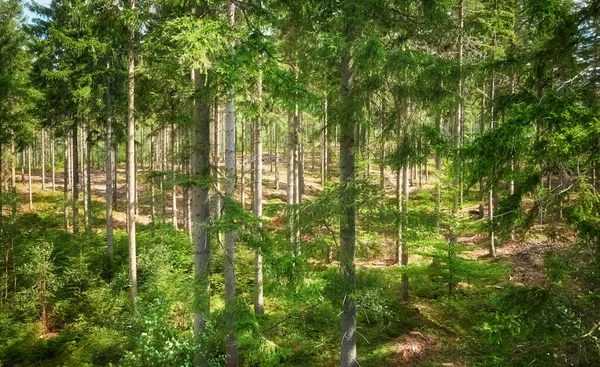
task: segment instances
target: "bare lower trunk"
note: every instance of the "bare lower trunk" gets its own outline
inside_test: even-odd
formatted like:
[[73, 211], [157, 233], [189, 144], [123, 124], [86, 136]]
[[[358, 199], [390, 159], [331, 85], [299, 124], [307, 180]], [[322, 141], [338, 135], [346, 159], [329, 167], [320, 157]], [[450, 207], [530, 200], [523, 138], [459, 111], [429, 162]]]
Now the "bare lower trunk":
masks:
[[72, 163], [71, 161], [72, 169], [72, 191], [73, 195], [72, 200], [73, 222], [73, 233], [79, 233], [79, 214], [78, 209], [79, 187], [79, 177], [78, 136], [78, 130], [77, 125], [74, 124], [72, 134], [72, 142], [71, 146], [72, 152]]
[[241, 158], [240, 187], [240, 200], [242, 205], [245, 209], [245, 130], [244, 121], [242, 118], [241, 123], [241, 138], [240, 136], [241, 144]]
[[[172, 171], [171, 175], [173, 181], [175, 181], [176, 175], [176, 156], [177, 152], [176, 141], [176, 132], [173, 124], [171, 127], [171, 171]], [[179, 229], [178, 228], [177, 195], [177, 186], [173, 183], [172, 192], [172, 224], [175, 230]]]
[[68, 135], [65, 135], [64, 142], [64, 161], [63, 184], [64, 216], [64, 225], [65, 231], [68, 231], [69, 225], [69, 215], [68, 211], [69, 207], [68, 201], [69, 197], [69, 164], [68, 139]]
[[45, 131], [43, 128], [41, 131], [41, 166], [42, 186], [42, 190], [45, 191], [46, 189], [46, 170], [45, 163], [46, 159], [45, 155], [46, 151], [45, 136]]
[[[235, 321], [235, 313], [233, 309], [235, 303], [236, 295], [235, 256], [235, 233], [228, 231], [225, 234], [225, 259], [224, 263], [225, 271], [224, 284], [225, 292], [225, 319], [227, 331], [226, 348], [226, 367], [237, 367], [239, 363]], [[227, 95], [226, 128], [226, 148], [225, 156], [226, 166], [226, 188], [225, 193], [227, 200], [232, 201], [235, 193], [236, 169], [236, 135], [235, 112], [234, 99], [235, 93], [232, 87]], [[227, 15], [229, 21], [229, 25], [233, 26], [235, 19], [235, 5], [233, 0], [228, 0]]]
[[52, 138], [51, 141], [51, 165], [52, 173], [51, 171], [52, 179], [52, 191], [54, 192], [56, 189], [56, 143], [54, 138]]
[[32, 148], [30, 147], [29, 147], [27, 153], [28, 151], [28, 184], [29, 210], [33, 210], [32, 188], [32, 183], [31, 164], [32, 164], [31, 159], [32, 161], [31, 152]]
[[[255, 123], [255, 144], [255, 159], [254, 190], [254, 213], [258, 218], [262, 218], [262, 200], [263, 192], [262, 173], [263, 167], [262, 152], [263, 148], [262, 111], [262, 72], [259, 76], [257, 92], [259, 104], [259, 116]], [[263, 282], [262, 253], [260, 247], [256, 251], [255, 274], [256, 293], [255, 297], [254, 308], [256, 314], [264, 314]]]
[[[402, 210], [403, 218], [402, 217], [404, 229], [408, 227], [409, 201], [410, 200], [409, 195], [409, 182], [408, 177], [410, 173], [408, 169], [407, 165], [404, 165], [403, 178], [403, 189], [404, 193], [403, 208]], [[402, 297], [404, 301], [408, 301], [409, 296], [408, 289], [409, 285], [408, 278], [408, 274], [402, 274]], [[408, 264], [408, 245], [405, 240], [402, 244], [401, 265], [406, 267]]]
[[111, 260], [113, 259], [114, 248], [113, 229], [113, 220], [112, 205], [113, 194], [112, 171], [112, 118], [110, 89], [110, 85], [107, 80], [106, 103], [106, 114], [107, 112], [105, 131], [106, 135], [105, 148], [106, 171], [105, 169], [106, 185], [106, 190], [105, 194], [106, 202], [106, 223], [107, 245], [107, 252]]
[[275, 190], [278, 191], [279, 189], [280, 183], [280, 179], [279, 158], [279, 143], [278, 130], [275, 126], [274, 130], [275, 150]]
[[[340, 222], [340, 259], [341, 281], [343, 292], [343, 297], [341, 319], [341, 331], [342, 335], [341, 348], [341, 358], [340, 363], [342, 367], [353, 367], [358, 366], [356, 344], [356, 301], [353, 294], [356, 282], [354, 261], [356, 234], [355, 236], [356, 206], [353, 188], [355, 177], [355, 146], [356, 118], [352, 112], [353, 106], [351, 93], [353, 81], [351, 70], [352, 58], [350, 52], [350, 46], [346, 44], [341, 63], [341, 101], [346, 110], [341, 122], [340, 161], [340, 182], [347, 191], [342, 197], [342, 216]], [[346, 41], [349, 44], [349, 25], [346, 25], [345, 33]]]
[[[136, 195], [136, 171], [135, 148], [135, 62], [133, 50], [130, 48], [128, 56], [128, 98], [127, 121], [127, 219], [128, 246], [129, 262], [130, 298], [131, 307], [135, 308], [135, 303], [137, 296], [137, 289], [136, 224], [136, 207], [135, 203]], [[130, 37], [131, 48], [133, 47], [134, 39], [134, 32], [131, 30]], [[135, 9], [135, 0], [130, 0], [130, 9]]]

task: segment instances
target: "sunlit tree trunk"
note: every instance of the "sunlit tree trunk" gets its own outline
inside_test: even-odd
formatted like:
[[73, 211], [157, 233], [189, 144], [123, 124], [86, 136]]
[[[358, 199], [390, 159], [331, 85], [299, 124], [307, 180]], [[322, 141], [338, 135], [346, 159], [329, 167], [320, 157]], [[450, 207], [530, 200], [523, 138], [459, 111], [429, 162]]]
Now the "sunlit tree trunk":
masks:
[[244, 119], [241, 119], [240, 130], [241, 153], [240, 182], [240, 200], [243, 207], [245, 207], [245, 128]]
[[42, 186], [42, 190], [45, 191], [46, 189], [46, 171], [45, 167], [46, 157], [45, 155], [46, 151], [46, 146], [45, 131], [43, 128], [41, 131], [41, 168]]
[[[263, 154], [263, 140], [262, 117], [262, 71], [259, 75], [257, 90], [259, 109], [259, 114], [255, 124], [255, 158], [256, 162], [255, 167], [254, 182], [255, 186], [254, 193], [254, 213], [258, 218], [262, 218], [262, 207], [263, 185], [262, 178], [263, 162], [262, 158]], [[256, 292], [254, 308], [256, 314], [264, 314], [263, 283], [263, 261], [261, 248], [257, 248], [256, 253], [255, 274]]]
[[[113, 229], [113, 224], [112, 201], [113, 197], [112, 168], [112, 110], [110, 90], [110, 84], [106, 78], [106, 119], [105, 132], [106, 136], [105, 147], [105, 154], [106, 168], [105, 172], [106, 184], [106, 190], [105, 194], [106, 202], [106, 223], [107, 245], [107, 252], [111, 260], [113, 259], [114, 248]], [[109, 64], [107, 64], [107, 69], [109, 68]]]
[[[227, 331], [226, 348], [226, 367], [237, 367], [239, 363], [235, 321], [235, 314], [233, 310], [236, 297], [235, 254], [235, 234], [230, 230], [225, 233], [225, 260], [224, 264], [225, 270], [224, 284], [225, 292], [225, 319]], [[236, 172], [236, 140], [235, 108], [234, 101], [235, 92], [233, 86], [229, 91], [227, 98], [225, 146], [226, 150], [225, 154], [226, 166], [226, 185], [225, 196], [228, 201], [233, 201], [235, 190]], [[235, 22], [235, 5], [233, 0], [228, 0], [227, 15], [230, 27], [233, 27]]]
[[[128, 54], [128, 97], [127, 120], [127, 219], [128, 246], [129, 260], [130, 300], [132, 307], [135, 307], [135, 302], [137, 295], [137, 279], [136, 246], [136, 209], [135, 201], [136, 195], [136, 171], [135, 148], [135, 74], [134, 42], [135, 32], [132, 28], [129, 35], [130, 48]], [[132, 11], [135, 9], [135, 0], [130, 0], [129, 6]]]
[[[53, 193], [56, 189], [56, 142], [54, 137], [52, 137], [51, 142], [51, 162], [52, 188]], [[14, 176], [14, 165], [13, 167], [13, 178]]]
[[280, 177], [279, 156], [279, 141], [278, 130], [277, 126], [274, 126], [273, 133], [274, 133], [275, 157], [275, 190], [279, 192], [280, 181]]
[[65, 231], [68, 231], [69, 225], [69, 215], [68, 211], [69, 207], [68, 201], [69, 197], [69, 161], [68, 140], [68, 136], [69, 135], [65, 134], [64, 141], [64, 151], [63, 170], [64, 168], [63, 177], [63, 197], [64, 205], [63, 203], [64, 219], [64, 227]]
[[79, 214], [78, 209], [79, 187], [79, 163], [78, 150], [79, 152], [78, 143], [78, 130], [77, 125], [74, 125], [72, 131], [72, 142], [71, 146], [72, 152], [72, 159], [71, 163], [72, 169], [72, 200], [73, 222], [73, 233], [79, 233]]
[[[176, 165], [177, 147], [176, 130], [174, 125], [172, 123], [171, 128], [171, 170], [172, 180], [175, 181], [176, 175]], [[179, 229], [178, 228], [177, 195], [177, 186], [173, 183], [172, 192], [172, 224], [175, 230]]]
[[355, 232], [356, 216], [356, 206], [354, 194], [355, 166], [355, 148], [356, 118], [352, 110], [354, 108], [352, 99], [353, 77], [351, 72], [352, 58], [350, 48], [350, 25], [346, 23], [344, 31], [345, 43], [340, 66], [341, 76], [341, 102], [345, 111], [341, 121], [340, 162], [340, 183], [346, 192], [342, 197], [342, 215], [340, 223], [340, 259], [341, 281], [343, 296], [341, 319], [341, 334], [342, 334], [340, 363], [342, 367], [357, 367], [356, 334], [356, 301], [353, 294], [356, 283], [355, 274], [355, 265], [354, 261], [356, 236]]
[[28, 157], [28, 183], [29, 211], [33, 210], [32, 187], [32, 175], [31, 171], [32, 159], [31, 152], [32, 148], [30, 146], [27, 151]]

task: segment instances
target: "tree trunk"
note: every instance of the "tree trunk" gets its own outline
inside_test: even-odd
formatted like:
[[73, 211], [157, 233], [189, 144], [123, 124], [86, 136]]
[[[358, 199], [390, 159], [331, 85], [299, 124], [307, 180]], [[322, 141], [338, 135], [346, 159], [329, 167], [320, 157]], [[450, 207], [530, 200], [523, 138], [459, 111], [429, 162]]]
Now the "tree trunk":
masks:
[[11, 144], [11, 188], [16, 188], [16, 166], [18, 158], [15, 147], [15, 143], [14, 139], [12, 139]]
[[71, 146], [72, 152], [72, 159], [71, 163], [72, 167], [72, 200], [73, 222], [73, 233], [79, 233], [79, 214], [78, 209], [79, 187], [79, 173], [78, 140], [78, 129], [76, 124], [74, 124], [72, 132], [72, 142]]
[[[194, 331], [197, 343], [201, 342], [201, 338], [206, 329], [210, 314], [210, 235], [207, 226], [210, 219], [209, 193], [210, 167], [210, 109], [208, 104], [204, 99], [207, 89], [207, 75], [201, 69], [194, 69], [192, 77], [194, 92], [194, 102], [192, 116], [194, 123], [192, 142], [194, 149], [192, 156], [192, 173], [203, 181], [193, 186], [192, 193], [194, 260]], [[199, 366], [209, 365], [206, 357], [198, 353], [194, 357], [194, 365]], [[198, 6], [194, 9], [196, 17], [201, 17], [205, 11], [202, 7]]]
[[[225, 259], [224, 263], [225, 271], [224, 283], [225, 291], [225, 320], [227, 329], [226, 352], [226, 367], [237, 367], [239, 362], [235, 322], [235, 314], [233, 309], [236, 297], [235, 254], [235, 234], [230, 230], [225, 233]], [[235, 109], [234, 100], [235, 92], [232, 87], [228, 94], [227, 99], [225, 148], [226, 148], [225, 158], [226, 162], [226, 186], [225, 195], [228, 201], [234, 200], [236, 173], [236, 136]], [[233, 27], [235, 20], [235, 5], [233, 0], [228, 0], [227, 15], [230, 27]]]
[[[489, 249], [489, 255], [495, 259], [496, 253], [496, 247], [495, 238], [493, 216], [494, 218], [494, 206], [493, 201], [494, 195], [492, 187], [490, 187], [488, 200], [489, 200], [488, 210], [489, 224], [490, 228], [489, 235], [490, 240]], [[494, 107], [495, 99], [495, 79], [494, 72], [492, 72], [492, 76], [490, 96], [490, 129], [494, 129], [495, 127]]]
[[275, 153], [275, 190], [279, 192], [280, 180], [279, 157], [279, 139], [277, 126], [274, 126], [273, 133], [274, 133]]
[[245, 208], [245, 129], [244, 118], [241, 121], [241, 134], [240, 138], [241, 142], [241, 164], [240, 185], [240, 200], [243, 208]]
[[[402, 240], [403, 235], [402, 216], [403, 205], [402, 180], [401, 168], [399, 168], [396, 173], [396, 177], [397, 183], [396, 188], [396, 192], [397, 210], [399, 215], [398, 219], [397, 228], [396, 248], [395, 261], [398, 266], [402, 265], [402, 255], [403, 251]], [[397, 140], [400, 141], [400, 139]]]
[[[132, 29], [129, 36], [130, 48], [128, 55], [128, 97], [127, 120], [127, 213], [127, 224], [128, 242], [129, 264], [130, 296], [130, 301], [132, 308], [135, 308], [135, 302], [137, 295], [137, 275], [136, 252], [136, 207], [135, 203], [136, 193], [136, 171], [135, 148], [135, 76], [134, 40], [135, 34]], [[135, 10], [135, 0], [130, 0], [130, 9]]]
[[31, 152], [32, 148], [30, 146], [28, 149], [28, 183], [29, 211], [33, 210], [32, 189], [32, 177], [31, 168], [32, 162]]
[[[177, 143], [175, 126], [172, 123], [171, 128], [171, 160], [172, 180], [175, 181], [176, 177], [176, 157], [177, 151], [176, 147]], [[172, 224], [175, 230], [179, 229], [178, 228], [177, 195], [177, 187], [173, 182], [172, 193]]]
[[[404, 165], [403, 178], [403, 184], [404, 196], [402, 213], [404, 225], [404, 229], [408, 227], [409, 202], [409, 174], [408, 165]], [[402, 274], [402, 297], [404, 301], [408, 301], [409, 296], [408, 291], [408, 274]], [[401, 265], [406, 267], [408, 264], [408, 246], [405, 240], [402, 244]], [[410, 116], [410, 109], [408, 113]]]
[[86, 136], [87, 136], [87, 124], [86, 122], [81, 130], [81, 151], [83, 156], [82, 159], [82, 168], [83, 172], [82, 179], [83, 199], [84, 215], [84, 227], [86, 232], [89, 232], [90, 220], [89, 215], [90, 211], [88, 197], [89, 192], [88, 189], [89, 187], [88, 182], [90, 167], [90, 154]]
[[[256, 158], [254, 180], [255, 189], [254, 190], [254, 214], [260, 219], [262, 219], [262, 203], [263, 187], [262, 178], [263, 162], [262, 158], [263, 152], [262, 108], [262, 107], [262, 71], [259, 75], [257, 91], [258, 96], [259, 112], [258, 117], [255, 123], [255, 144]], [[255, 278], [256, 294], [254, 308], [256, 314], [264, 314], [263, 281], [262, 256], [261, 247], [256, 250]]]
[[[110, 89], [110, 84], [106, 78], [106, 83], [107, 87], [106, 92], [106, 125], [105, 127], [106, 139], [105, 143], [106, 167], [105, 175], [106, 179], [106, 190], [105, 194], [106, 202], [106, 223], [107, 245], [107, 252], [111, 260], [113, 259], [114, 248], [113, 229], [113, 224], [112, 201], [113, 197], [112, 168], [112, 117]], [[109, 64], [107, 64], [107, 69], [109, 68]]]
[[340, 122], [341, 130], [340, 153], [340, 182], [346, 192], [341, 199], [343, 213], [340, 222], [340, 265], [343, 296], [341, 320], [341, 367], [353, 367], [358, 366], [356, 346], [356, 301], [353, 294], [356, 283], [354, 258], [356, 237], [355, 233], [356, 211], [356, 206], [353, 188], [355, 177], [355, 146], [356, 118], [353, 112], [352, 90], [353, 84], [353, 78], [351, 72], [352, 57], [350, 51], [350, 27], [346, 24], [344, 32], [346, 42], [341, 61], [341, 102], [345, 112]]
[[113, 205], [113, 210], [116, 211], [118, 207], [118, 167], [119, 161], [118, 144], [116, 143], [114, 144], [113, 159], [114, 157], [113, 164], [113, 201], [112, 199]]
[[69, 197], [68, 195], [69, 191], [69, 167], [68, 136], [69, 135], [65, 134], [64, 141], [64, 150], [63, 171], [64, 169], [63, 176], [63, 199], [64, 203], [63, 207], [64, 211], [64, 227], [66, 233], [69, 227], [69, 215], [68, 211], [69, 207], [68, 201]]
[[[52, 173], [51, 171], [52, 179], [52, 191], [54, 192], [56, 189], [56, 143], [54, 138], [52, 138], [51, 141], [51, 166]], [[14, 166], [13, 168], [13, 177], [14, 175]]]
[[46, 189], [46, 176], [45, 163], [46, 159], [45, 155], [46, 151], [45, 136], [45, 131], [43, 128], [41, 131], [41, 168], [42, 186], [42, 190], [45, 191]]
[[321, 172], [321, 184], [324, 188], [326, 186], [327, 178], [327, 170], [326, 172], [327, 166], [326, 162], [327, 160], [327, 150], [326, 146], [327, 136], [327, 100], [328, 99], [324, 98], [323, 103], [323, 113], [321, 129], [321, 144], [320, 148]]

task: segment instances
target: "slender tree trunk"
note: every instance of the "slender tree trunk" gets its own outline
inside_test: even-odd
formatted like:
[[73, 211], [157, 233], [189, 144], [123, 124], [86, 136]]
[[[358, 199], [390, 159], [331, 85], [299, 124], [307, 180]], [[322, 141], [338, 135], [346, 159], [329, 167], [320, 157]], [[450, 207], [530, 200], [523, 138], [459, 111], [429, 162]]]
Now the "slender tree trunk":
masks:
[[[480, 179], [479, 184], [479, 219], [483, 219], [485, 214], [484, 209], [485, 204], [484, 199], [483, 180]], [[481, 102], [480, 125], [480, 134], [483, 134], [485, 131], [485, 93], [483, 93]], [[484, 84], [484, 90], [485, 88], [485, 82]]]
[[[408, 228], [409, 201], [409, 196], [410, 190], [408, 177], [410, 173], [408, 169], [408, 165], [404, 165], [403, 178], [403, 184], [404, 196], [402, 213], [402, 219], [404, 223], [404, 228]], [[408, 301], [409, 297], [408, 288], [409, 287], [408, 276], [407, 274], [402, 274], [401, 281], [402, 279], [402, 295], [403, 301]], [[408, 245], [405, 240], [402, 243], [401, 266], [408, 266]], [[408, 113], [410, 116], [410, 109]]]
[[[402, 259], [403, 245], [402, 241], [403, 237], [403, 223], [402, 214], [403, 206], [402, 179], [401, 168], [399, 168], [396, 173], [396, 179], [397, 183], [396, 188], [396, 192], [397, 210], [399, 215], [398, 219], [397, 228], [396, 248], [395, 261], [398, 266], [402, 265]], [[400, 141], [400, 139], [397, 140]]]
[[328, 99], [324, 98], [323, 103], [323, 113], [321, 129], [321, 149], [320, 154], [321, 154], [320, 158], [321, 162], [321, 186], [325, 187], [327, 180], [327, 170], [326, 172], [327, 164], [326, 165], [327, 157], [327, 150], [326, 146], [327, 134], [327, 100]]
[[[52, 138], [51, 141], [51, 165], [52, 173], [51, 171], [52, 179], [52, 191], [54, 192], [56, 189], [56, 142], [54, 138]], [[13, 168], [13, 178], [14, 176], [14, 166]]]
[[73, 222], [73, 233], [79, 233], [79, 214], [78, 209], [79, 187], [79, 173], [78, 140], [78, 130], [77, 125], [74, 124], [72, 134], [72, 142], [71, 146], [72, 152], [72, 159], [71, 163], [72, 167], [72, 200]]
[[[459, 102], [458, 102], [455, 137], [456, 141], [455, 144], [457, 148], [462, 144], [464, 132], [464, 123], [463, 98], [463, 75], [462, 71], [463, 65], [464, 43], [464, 38], [463, 34], [464, 28], [464, 0], [458, 0], [459, 33], [458, 44], [459, 50], [458, 54], [459, 70], [458, 97]], [[460, 156], [457, 163], [459, 169], [457, 186], [459, 191], [458, 196], [458, 204], [461, 209], [463, 206], [463, 167], [462, 158]]]
[[241, 164], [240, 185], [240, 200], [243, 208], [245, 208], [245, 129], [244, 118], [241, 121], [241, 127], [240, 131], [241, 135], [240, 137], [241, 143]]
[[89, 149], [86, 136], [87, 136], [87, 121], [82, 128], [80, 137], [81, 141], [82, 163], [82, 168], [83, 172], [82, 177], [83, 202], [84, 214], [84, 228], [87, 233], [90, 225], [89, 216], [88, 187], [88, 182], [90, 166], [90, 156]]
[[[225, 233], [225, 263], [224, 261], [225, 273], [224, 283], [225, 291], [225, 320], [227, 329], [226, 352], [227, 356], [226, 361], [226, 367], [237, 367], [239, 363], [235, 321], [235, 314], [233, 310], [236, 297], [235, 254], [235, 234], [230, 230]], [[226, 174], [226, 186], [225, 195], [228, 201], [232, 201], [234, 197], [236, 176], [236, 140], [235, 108], [234, 101], [235, 92], [232, 87], [229, 91], [227, 98], [225, 146], [226, 150], [225, 154]], [[235, 20], [235, 5], [233, 0], [228, 0], [227, 15], [230, 27], [233, 27]]]
[[68, 136], [69, 135], [65, 134], [64, 141], [64, 151], [63, 170], [64, 168], [63, 177], [63, 195], [64, 205], [63, 210], [64, 208], [64, 227], [65, 231], [68, 231], [69, 225], [69, 215], [68, 211], [69, 207], [68, 201], [69, 197], [69, 163], [68, 140]]
[[[254, 144], [256, 152], [256, 158], [254, 180], [255, 185], [254, 194], [254, 214], [260, 219], [262, 219], [262, 206], [263, 184], [262, 179], [263, 161], [262, 159], [263, 151], [262, 106], [262, 71], [259, 75], [257, 91], [259, 107], [259, 114], [255, 124], [255, 131], [254, 135], [256, 140]], [[256, 314], [264, 314], [263, 284], [263, 271], [262, 264], [263, 262], [261, 248], [256, 249], [255, 277], [256, 293], [254, 308]]]
[[[91, 231], [92, 227], [92, 214], [93, 210], [92, 205], [91, 178], [91, 171], [93, 166], [93, 162], [91, 159], [91, 151], [93, 150], [88, 141], [89, 139], [89, 135], [86, 139], [86, 149], [87, 155], [86, 162], [86, 191], [87, 213], [87, 225], [86, 230]], [[88, 129], [86, 136], [90, 133]]]
[[344, 33], [346, 43], [341, 60], [341, 102], [346, 110], [341, 123], [340, 160], [340, 182], [346, 193], [341, 197], [343, 212], [340, 223], [340, 259], [341, 281], [343, 292], [343, 296], [341, 320], [341, 332], [342, 336], [341, 347], [341, 367], [353, 367], [358, 366], [356, 346], [356, 301], [353, 294], [356, 282], [355, 275], [355, 266], [354, 262], [356, 237], [355, 233], [356, 211], [356, 206], [353, 188], [355, 177], [355, 146], [356, 120], [353, 111], [352, 91], [353, 85], [353, 79], [351, 71], [352, 58], [350, 48], [350, 26], [346, 23]]
[[[107, 252], [111, 260], [113, 259], [114, 248], [113, 229], [113, 224], [112, 201], [113, 197], [112, 168], [112, 110], [110, 90], [110, 84], [106, 78], [106, 122], [105, 131], [106, 135], [105, 148], [106, 170], [105, 169], [106, 185], [106, 190], [105, 194], [106, 202], [106, 222], [107, 244]], [[110, 66], [107, 62], [107, 70]]]
[[31, 168], [32, 162], [31, 152], [32, 148], [30, 146], [28, 149], [28, 183], [29, 211], [33, 210], [32, 188], [32, 177]]
[[[192, 173], [201, 179], [201, 183], [194, 186], [192, 190], [193, 239], [194, 245], [194, 278], [195, 282], [194, 293], [194, 330], [198, 343], [206, 329], [210, 314], [210, 257], [211, 251], [210, 236], [207, 226], [210, 219], [209, 191], [210, 169], [210, 109], [208, 103], [204, 100], [207, 89], [207, 75], [200, 69], [193, 70], [194, 104], [192, 116], [194, 123], [193, 137]], [[209, 364], [204, 355], [196, 354], [195, 359], [195, 366], [204, 366]], [[199, 5], [195, 10], [195, 15], [201, 18], [205, 9]]]
[[[150, 178], [151, 203], [151, 219], [153, 226], [156, 224], [156, 192], [155, 177]], [[149, 168], [151, 172], [155, 170], [156, 154], [156, 150], [157, 136], [151, 132], [150, 139], [150, 151]]]
[[113, 210], [116, 211], [118, 206], [118, 167], [119, 161], [118, 144], [114, 144], [113, 156], [114, 160], [113, 161], [113, 201]]
[[[175, 126], [172, 123], [171, 128], [171, 160], [172, 180], [175, 181], [176, 175], [176, 157], [177, 151], [176, 147], [177, 143]], [[177, 195], [177, 186], [173, 183], [172, 194], [172, 224], [175, 230], [179, 229], [178, 228]]]
[[42, 190], [45, 191], [46, 189], [46, 176], [45, 163], [46, 159], [45, 155], [46, 151], [45, 131], [43, 128], [41, 131], [41, 168], [42, 186]]
[[22, 150], [21, 153], [21, 183], [24, 183], [25, 181], [25, 150]]
[[276, 126], [274, 126], [273, 133], [274, 131], [275, 155], [275, 191], [279, 191], [280, 182], [279, 151], [279, 141], [278, 130]]
[[[494, 195], [493, 190], [490, 185], [489, 196], [488, 215], [490, 228], [489, 239], [490, 237], [489, 251], [489, 255], [495, 259], [496, 253], [496, 248], [494, 228], [494, 206], [493, 201]], [[495, 76], [492, 71], [492, 76], [490, 96], [490, 129], [494, 129], [495, 127], [494, 107], [495, 99]]]
[[14, 139], [12, 139], [11, 144], [11, 188], [16, 188], [16, 167], [18, 158], [15, 147], [15, 143]]
[[[136, 171], [135, 148], [135, 71], [134, 43], [135, 33], [132, 29], [129, 36], [130, 48], [128, 55], [128, 98], [127, 121], [127, 201], [127, 224], [128, 242], [129, 264], [130, 296], [131, 307], [135, 308], [135, 302], [137, 295], [136, 233], [136, 207], [135, 203], [136, 193]], [[132, 12], [135, 8], [135, 0], [131, 0], [129, 5]]]

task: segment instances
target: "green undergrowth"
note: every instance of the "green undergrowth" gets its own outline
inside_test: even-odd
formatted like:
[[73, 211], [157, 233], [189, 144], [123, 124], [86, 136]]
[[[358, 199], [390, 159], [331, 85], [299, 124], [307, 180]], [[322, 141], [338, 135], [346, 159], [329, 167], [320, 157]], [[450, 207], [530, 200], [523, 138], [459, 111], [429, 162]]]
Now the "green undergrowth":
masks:
[[[193, 279], [193, 247], [185, 232], [174, 230], [170, 224], [137, 226], [139, 296], [135, 312], [129, 306], [127, 236], [124, 230], [115, 230], [114, 259], [106, 256], [105, 235], [100, 229], [77, 235], [63, 232], [62, 193], [43, 192], [37, 198], [35, 210], [6, 216], [0, 245], [3, 253], [9, 250], [8, 277], [2, 273], [2, 302], [0, 306], [0, 366], [191, 366], [193, 354], [201, 354], [216, 367], [224, 363], [224, 253], [213, 232], [211, 321], [200, 343], [194, 340], [192, 325]], [[477, 247], [451, 243], [436, 229], [435, 190], [417, 191], [405, 217], [394, 215], [393, 202], [364, 206], [359, 215], [357, 256], [361, 262], [381, 258], [388, 249], [383, 241], [393, 235], [398, 220], [406, 221], [403, 234], [411, 259], [409, 266], [358, 266], [354, 297], [357, 303], [357, 343], [361, 366], [393, 366], [402, 361], [410, 365], [437, 366], [443, 363], [465, 363], [471, 366], [533, 366], [594, 365], [598, 360], [598, 343], [593, 335], [584, 337], [597, 313], [587, 311], [597, 303], [597, 294], [583, 285], [595, 282], [596, 274], [581, 274], [574, 270], [583, 257], [572, 254], [553, 254], [546, 259], [545, 273], [550, 281], [543, 289], [515, 285], [510, 279], [510, 262], [469, 256]], [[343, 296], [337, 264], [325, 261], [330, 245], [337, 252], [336, 209], [330, 206], [335, 194], [334, 186], [300, 208], [301, 213], [314, 212], [313, 221], [302, 222], [301, 253], [291, 257], [286, 229], [273, 223], [285, 215], [284, 206], [276, 197], [265, 205], [268, 233], [262, 237], [241, 236], [236, 249], [237, 303], [234, 308], [240, 350], [244, 366], [335, 366], [338, 362], [340, 333], [339, 318]], [[258, 240], [264, 253], [265, 315], [254, 315], [252, 307], [254, 292], [254, 255]], [[412, 334], [419, 333], [431, 344], [421, 353], [406, 357], [401, 347]], [[478, 230], [468, 226], [469, 219], [442, 217], [442, 228], [458, 228], [470, 232]], [[401, 275], [408, 275], [410, 302], [401, 301]], [[94, 227], [102, 227], [102, 204], [94, 203]], [[373, 198], [381, 194], [367, 188]], [[330, 207], [320, 214], [322, 206]]]

